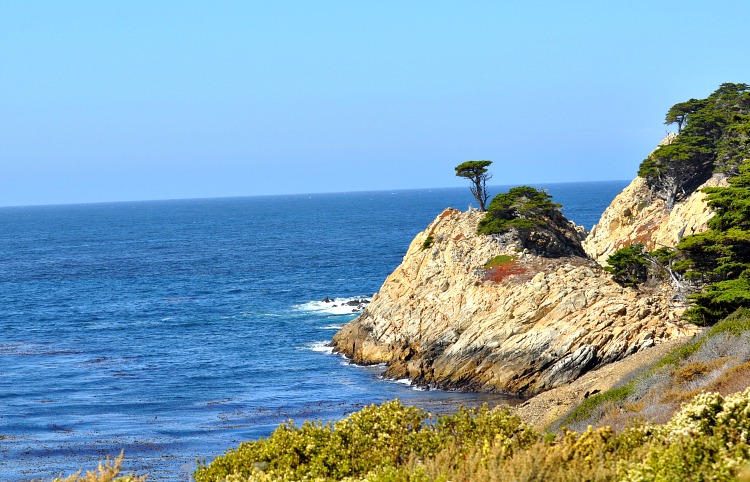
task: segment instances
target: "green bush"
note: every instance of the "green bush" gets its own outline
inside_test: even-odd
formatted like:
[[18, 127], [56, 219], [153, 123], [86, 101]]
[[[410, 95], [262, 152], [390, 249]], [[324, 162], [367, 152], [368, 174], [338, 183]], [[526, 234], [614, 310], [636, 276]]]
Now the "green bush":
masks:
[[624, 286], [632, 287], [636, 287], [648, 279], [650, 262], [647, 258], [642, 244], [633, 244], [620, 249], [608, 257], [607, 262], [608, 266], [604, 266], [604, 270], [611, 273], [615, 281]]
[[500, 448], [507, 456], [537, 441], [539, 435], [506, 410], [490, 410], [485, 406], [478, 410], [460, 409], [456, 414], [429, 420], [425, 412], [414, 407], [405, 407], [396, 400], [379, 406], [372, 405], [337, 422], [325, 424], [308, 422], [299, 427], [289, 422], [281, 425], [268, 438], [244, 443], [213, 460], [210, 464], [200, 463], [195, 473], [196, 482], [227, 480], [235, 478], [239, 480], [340, 480], [350, 477], [358, 478], [371, 474], [395, 474], [416, 460], [427, 460], [451, 451], [456, 463], [485, 443]]
[[750, 215], [750, 159], [745, 159], [739, 168], [739, 173], [736, 177], [729, 179], [729, 187], [706, 188], [707, 203], [716, 213], [709, 222], [709, 230], [703, 233], [686, 237], [681, 240], [677, 247], [682, 260], [675, 266], [686, 274], [688, 278], [704, 284], [703, 290], [689, 297], [694, 304], [685, 312], [686, 318], [700, 325], [710, 325], [723, 318], [738, 308], [750, 306]]
[[527, 186], [512, 187], [507, 193], [498, 194], [491, 202], [485, 216], [479, 223], [478, 230], [479, 234], [500, 234], [514, 228], [524, 230], [530, 229], [543, 224], [544, 215], [548, 216], [550, 211], [558, 209], [562, 206], [551, 201], [551, 196], [546, 192]]
[[379, 466], [394, 466], [408, 456], [415, 436], [422, 430], [426, 412], [414, 407], [406, 407], [394, 400], [379, 407], [372, 405], [335, 423], [305, 422], [299, 428], [290, 421], [281, 425], [267, 438], [252, 442], [247, 442], [217, 458], [208, 465], [200, 464], [195, 473], [196, 482], [224, 480], [227, 476], [255, 477], [262, 473], [271, 476], [275, 480], [299, 480], [305, 478], [337, 480], [347, 477], [363, 475]]
[[285, 423], [268, 438], [246, 443], [218, 458], [208, 465], [201, 464], [195, 474], [196, 481], [244, 481], [337, 480], [380, 482], [392, 481], [415, 482], [459, 480], [484, 481], [522, 480], [527, 481], [663, 481], [684, 480], [733, 481], [750, 458], [750, 393], [749, 389], [726, 397], [713, 393], [700, 394], [686, 404], [664, 425], [637, 423], [618, 433], [608, 427], [587, 430], [581, 433], [566, 430], [556, 436], [542, 437], [506, 410], [461, 410], [454, 415], [429, 420], [423, 411], [402, 406], [396, 400], [378, 407], [372, 406], [333, 424], [304, 424], [301, 428]]
[[421, 248], [422, 250], [423, 251], [428, 249], [434, 244], [434, 240], [433, 236], [429, 235], [427, 237], [422, 244]]

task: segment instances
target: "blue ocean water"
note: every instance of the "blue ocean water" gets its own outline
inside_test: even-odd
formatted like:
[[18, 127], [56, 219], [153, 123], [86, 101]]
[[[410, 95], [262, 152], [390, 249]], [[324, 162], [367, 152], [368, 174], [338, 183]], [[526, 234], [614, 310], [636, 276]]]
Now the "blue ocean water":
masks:
[[[324, 346], [354, 314], [327, 309], [319, 301], [327, 296], [339, 299], [370, 297], [401, 260], [412, 238], [448, 206], [465, 209], [473, 202], [468, 189], [442, 189], [53, 206], [0, 208], [0, 480], [19, 480], [68, 474], [125, 450], [127, 471], [152, 474], [152, 480], [188, 480], [198, 458], [209, 459], [244, 440], [265, 436], [282, 420], [335, 419], [371, 403], [397, 398], [436, 413], [458, 404], [503, 403], [504, 397], [415, 390], [408, 385], [380, 379], [381, 367], [355, 367]], [[590, 228], [626, 181], [554, 184], [545, 186], [569, 218]]]

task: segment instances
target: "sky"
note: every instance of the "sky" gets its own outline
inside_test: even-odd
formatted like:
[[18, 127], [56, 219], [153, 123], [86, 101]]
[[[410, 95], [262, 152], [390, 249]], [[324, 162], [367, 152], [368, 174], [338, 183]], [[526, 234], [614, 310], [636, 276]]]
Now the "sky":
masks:
[[665, 134], [664, 116], [671, 104], [708, 95], [725, 82], [750, 82], [749, 1], [470, 1], [306, 1], [82, 1], [4, 0], [0, 5], [0, 206], [467, 186], [466, 180], [455, 177], [454, 167], [465, 160], [492, 160], [493, 185], [632, 179], [639, 164]]

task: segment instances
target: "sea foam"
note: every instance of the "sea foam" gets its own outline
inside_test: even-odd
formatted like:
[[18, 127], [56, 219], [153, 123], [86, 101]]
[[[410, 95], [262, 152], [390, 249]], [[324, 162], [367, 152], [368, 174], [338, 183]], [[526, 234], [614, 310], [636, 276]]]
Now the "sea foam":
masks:
[[371, 302], [371, 297], [364, 297], [360, 297], [327, 299], [320, 301], [312, 301], [299, 305], [294, 308], [304, 311], [323, 313], [334, 315], [352, 315], [360, 312]]

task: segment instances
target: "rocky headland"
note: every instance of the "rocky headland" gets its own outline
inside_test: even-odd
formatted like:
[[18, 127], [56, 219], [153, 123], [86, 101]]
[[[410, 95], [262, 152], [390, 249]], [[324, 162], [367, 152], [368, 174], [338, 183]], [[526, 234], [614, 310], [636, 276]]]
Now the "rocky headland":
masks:
[[695, 334], [699, 329], [679, 319], [684, 307], [672, 300], [672, 287], [667, 283], [637, 290], [618, 285], [598, 264], [619, 247], [638, 241], [651, 246], [674, 245], [682, 234], [703, 230], [710, 213], [699, 194], [691, 195], [668, 212], [638, 178], [615, 199], [591, 234], [582, 242], [582, 232], [560, 215], [542, 227], [520, 236], [518, 232], [492, 236], [477, 234], [477, 225], [485, 214], [475, 210], [462, 212], [448, 208], [414, 238], [400, 266], [388, 278], [361, 315], [338, 331], [333, 340], [334, 349], [359, 364], [387, 363], [386, 377], [408, 378], [418, 385], [448, 389], [510, 393], [526, 396], [569, 383], [585, 373], [661, 343]]

